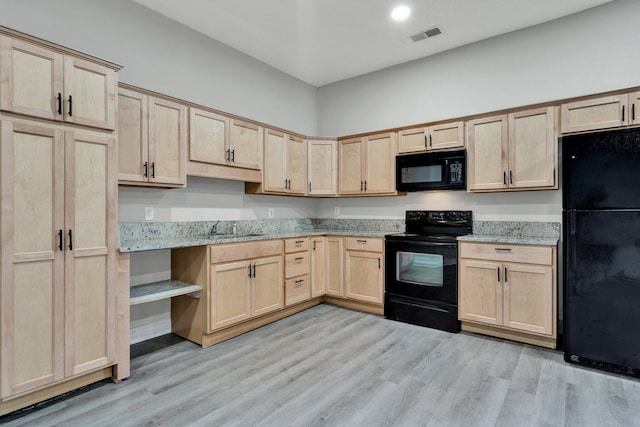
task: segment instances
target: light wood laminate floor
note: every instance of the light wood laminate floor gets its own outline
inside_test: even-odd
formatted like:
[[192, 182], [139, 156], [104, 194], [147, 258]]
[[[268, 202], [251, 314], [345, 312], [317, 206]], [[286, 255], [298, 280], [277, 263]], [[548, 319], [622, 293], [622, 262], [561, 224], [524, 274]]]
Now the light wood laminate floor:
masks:
[[[8, 426], [192, 426], [581, 426], [640, 426], [640, 381], [565, 364], [561, 352], [465, 333], [453, 334], [392, 321], [379, 317], [324, 304], [206, 349], [170, 336], [133, 346], [132, 377], [119, 384], [104, 382], [83, 392], [22, 414], [0, 418]], [[151, 352], [144, 350], [155, 344], [159, 347]]]

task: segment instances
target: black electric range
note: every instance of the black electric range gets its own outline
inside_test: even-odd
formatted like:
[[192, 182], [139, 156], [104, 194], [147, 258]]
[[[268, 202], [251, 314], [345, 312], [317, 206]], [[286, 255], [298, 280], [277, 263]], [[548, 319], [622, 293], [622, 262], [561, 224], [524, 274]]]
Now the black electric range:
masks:
[[385, 295], [384, 314], [386, 318], [453, 332], [461, 331], [457, 307], [458, 301], [458, 248], [456, 237], [472, 233], [472, 211], [406, 211], [406, 232], [385, 236]]

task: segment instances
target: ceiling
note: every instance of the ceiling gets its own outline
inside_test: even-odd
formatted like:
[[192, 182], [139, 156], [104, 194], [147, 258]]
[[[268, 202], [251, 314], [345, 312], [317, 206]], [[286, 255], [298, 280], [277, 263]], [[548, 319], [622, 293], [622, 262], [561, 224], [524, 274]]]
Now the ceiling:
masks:
[[[317, 87], [430, 55], [498, 35], [545, 22], [612, 1], [606, 0], [310, 0], [133, 0], [140, 4], [253, 57], [281, 71]], [[391, 8], [399, 4], [408, 5], [412, 10], [410, 17], [401, 23], [390, 19]], [[411, 41], [410, 36], [438, 26], [443, 34], [416, 42]]]

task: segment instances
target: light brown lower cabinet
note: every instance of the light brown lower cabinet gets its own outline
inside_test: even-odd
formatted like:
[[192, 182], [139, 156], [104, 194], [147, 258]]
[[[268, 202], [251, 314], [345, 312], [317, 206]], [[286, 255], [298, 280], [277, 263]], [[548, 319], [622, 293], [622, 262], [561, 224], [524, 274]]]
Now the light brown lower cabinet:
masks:
[[310, 276], [311, 266], [310, 241], [309, 237], [302, 237], [298, 238], [285, 239], [285, 306], [293, 305], [311, 299], [311, 283]]
[[326, 236], [326, 264], [325, 268], [326, 286], [326, 295], [330, 296], [343, 297], [345, 296], [344, 287], [344, 238], [339, 236]]
[[315, 236], [311, 238], [311, 271], [310, 275], [311, 287], [311, 296], [312, 298], [324, 296], [326, 292], [328, 263], [326, 247], [327, 247], [327, 237], [321, 236]]
[[554, 348], [556, 344], [556, 246], [501, 245], [503, 244], [461, 242], [459, 246], [460, 256], [459, 271], [459, 318], [462, 322], [463, 330], [478, 332]]
[[[208, 332], [232, 325], [250, 318], [278, 310], [283, 307], [282, 241], [261, 242], [214, 246], [210, 246], [210, 256], [211, 262], [208, 291], [209, 315]], [[250, 258], [246, 259], [248, 254]]]
[[383, 254], [384, 240], [380, 238], [367, 238], [347, 237], [345, 240], [346, 254], [345, 259], [345, 266], [346, 298], [372, 303], [379, 304], [383, 304], [383, 285], [384, 281], [383, 260]]
[[[320, 303], [320, 299], [311, 300], [309, 272], [309, 238], [294, 239], [303, 242], [303, 249], [292, 249], [297, 252], [285, 253], [285, 245], [289, 241], [271, 240], [224, 244], [176, 249], [172, 250], [172, 279], [198, 285], [203, 288], [199, 295], [184, 295], [171, 298], [172, 332], [206, 347], [241, 334]], [[285, 277], [285, 271], [290, 271], [291, 277]]]

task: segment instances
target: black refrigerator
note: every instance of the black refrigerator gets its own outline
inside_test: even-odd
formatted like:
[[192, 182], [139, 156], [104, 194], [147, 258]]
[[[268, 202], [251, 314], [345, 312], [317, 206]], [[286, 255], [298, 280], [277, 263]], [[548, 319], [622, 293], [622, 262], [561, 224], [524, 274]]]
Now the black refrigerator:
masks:
[[565, 361], [634, 376], [640, 375], [640, 128], [566, 136], [561, 139], [563, 188], [564, 318]]

